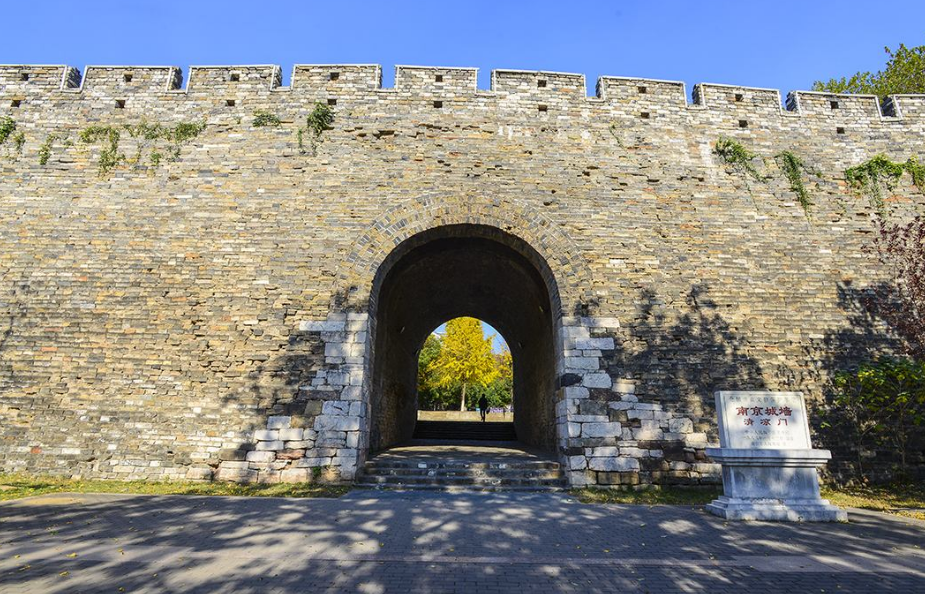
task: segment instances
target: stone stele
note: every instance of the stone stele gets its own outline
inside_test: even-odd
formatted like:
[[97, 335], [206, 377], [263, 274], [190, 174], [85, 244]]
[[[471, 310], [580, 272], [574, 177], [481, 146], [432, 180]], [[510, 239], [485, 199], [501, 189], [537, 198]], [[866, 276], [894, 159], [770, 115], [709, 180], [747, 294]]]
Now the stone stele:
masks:
[[732, 520], [812, 521], [847, 521], [847, 513], [820, 497], [817, 469], [831, 458], [830, 450], [812, 450], [804, 400], [801, 392], [721, 391], [714, 393], [720, 431], [720, 448], [706, 448], [707, 455], [722, 465], [724, 494], [706, 507], [713, 514]]

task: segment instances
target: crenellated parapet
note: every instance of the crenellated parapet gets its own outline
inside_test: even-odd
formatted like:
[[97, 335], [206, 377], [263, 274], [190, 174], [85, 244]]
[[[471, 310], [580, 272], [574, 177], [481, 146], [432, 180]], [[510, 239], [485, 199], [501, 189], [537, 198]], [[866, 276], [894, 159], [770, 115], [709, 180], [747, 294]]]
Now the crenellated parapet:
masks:
[[806, 118], [831, 122], [837, 133], [849, 133], [852, 129], [869, 125], [922, 119], [925, 114], [925, 95], [898, 95], [881, 102], [874, 96], [793, 91], [783, 101], [779, 90], [718, 84], [696, 84], [689, 97], [684, 82], [628, 77], [602, 76], [597, 81], [595, 94], [588, 97], [583, 74], [499, 69], [492, 71], [489, 90], [478, 89], [476, 68], [396, 66], [394, 87], [382, 87], [382, 68], [378, 65], [295, 65], [289, 86], [282, 86], [281, 68], [275, 65], [191, 66], [185, 79], [181, 69], [173, 66], [87, 66], [83, 72], [66, 65], [0, 65], [0, 108], [26, 107], [52, 99], [87, 100], [129, 108], [147, 109], [147, 102], [170, 98], [227, 107], [245, 106], [250, 101], [326, 100], [333, 106], [340, 100], [420, 102], [420, 107], [448, 108], [465, 107], [468, 101], [493, 102], [506, 108], [545, 112], [587, 108], [607, 111], [610, 115], [656, 120], [700, 113], [714, 123], [749, 129], [786, 118]]

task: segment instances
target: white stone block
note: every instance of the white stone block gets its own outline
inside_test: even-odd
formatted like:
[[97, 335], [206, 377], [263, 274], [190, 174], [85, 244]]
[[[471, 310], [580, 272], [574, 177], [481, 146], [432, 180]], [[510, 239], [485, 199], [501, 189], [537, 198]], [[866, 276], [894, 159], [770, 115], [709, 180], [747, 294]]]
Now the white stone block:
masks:
[[577, 340], [576, 341], [575, 345], [577, 349], [586, 350], [614, 350], [615, 347], [613, 338], [608, 337], [604, 338], [593, 338]]
[[279, 439], [279, 430], [272, 430], [266, 429], [264, 430], [258, 430], [254, 432], [254, 439], [258, 441], [274, 441]]
[[570, 470], [583, 470], [587, 468], [587, 459], [583, 456], [569, 456], [568, 459], [568, 465]]
[[270, 416], [267, 420], [267, 429], [283, 429], [291, 427], [291, 416]]
[[612, 381], [609, 375], [605, 373], [590, 373], [583, 376], [582, 385], [589, 388], [610, 388], [612, 384]]
[[361, 386], [345, 386], [341, 392], [340, 399], [346, 401], [357, 401], [362, 399], [362, 390]]
[[602, 458], [591, 458], [589, 461], [589, 468], [593, 470], [604, 471], [638, 471], [640, 468], [639, 460], [632, 458], [620, 458], [604, 457]]
[[285, 445], [283, 441], [261, 441], [256, 444], [256, 449], [259, 451], [279, 451], [285, 449]]
[[583, 370], [595, 370], [599, 369], [599, 359], [595, 357], [565, 357], [565, 366], [570, 369]]
[[278, 439], [285, 441], [299, 441], [303, 439], [303, 430], [300, 428], [291, 428], [279, 430], [278, 435]]
[[693, 433], [693, 424], [691, 419], [683, 418], [669, 419], [669, 430], [673, 433]]
[[573, 399], [584, 399], [590, 396], [589, 388], [583, 387], [574, 386], [564, 387], [564, 394], [566, 398]]
[[276, 456], [274, 451], [248, 451], [245, 457], [247, 462], [259, 462], [266, 463], [273, 462]]
[[293, 483], [310, 482], [312, 479], [311, 470], [307, 468], [288, 468], [281, 471], [280, 476], [280, 482], [287, 483]]
[[349, 414], [351, 403], [344, 401], [325, 401], [322, 405], [322, 414], [327, 415], [345, 415]]
[[343, 331], [346, 325], [346, 321], [301, 321], [299, 324], [299, 330], [305, 332], [336, 332]]
[[597, 423], [586, 423], [582, 424], [581, 437], [617, 437], [621, 435], [622, 427], [620, 422], [599, 422]]
[[360, 419], [356, 417], [340, 416], [329, 416], [321, 415], [316, 418], [314, 429], [318, 431], [358, 431], [360, 428]]
[[610, 446], [612, 447], [602, 447], [588, 448], [587, 453], [588, 457], [618, 457], [621, 453], [621, 448]]

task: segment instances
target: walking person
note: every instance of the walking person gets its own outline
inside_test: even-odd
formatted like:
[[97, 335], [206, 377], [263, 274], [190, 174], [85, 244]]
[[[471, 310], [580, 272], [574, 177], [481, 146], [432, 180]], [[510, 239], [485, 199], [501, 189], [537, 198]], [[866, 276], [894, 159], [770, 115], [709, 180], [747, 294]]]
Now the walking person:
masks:
[[488, 406], [488, 402], [486, 396], [482, 395], [478, 402], [479, 411], [480, 411], [481, 420], [484, 422], [486, 421], [486, 418]]

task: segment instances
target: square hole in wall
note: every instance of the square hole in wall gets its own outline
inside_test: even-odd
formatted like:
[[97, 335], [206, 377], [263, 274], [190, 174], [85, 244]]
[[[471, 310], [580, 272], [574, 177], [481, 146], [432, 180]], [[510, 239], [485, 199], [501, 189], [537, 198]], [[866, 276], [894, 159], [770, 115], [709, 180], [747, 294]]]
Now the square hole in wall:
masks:
[[122, 99], [119, 99], [115, 100], [115, 108], [120, 109], [121, 109], [125, 108], [126, 100]]
[[335, 106], [337, 103], [337, 99], [333, 98], [329, 98], [328, 100], [327, 98], [327, 104], [330, 106]]
[[443, 102], [441, 101], [433, 101], [433, 107], [436, 108], [442, 108], [443, 106]]
[[738, 122], [738, 126], [741, 128], [747, 128], [748, 126], [748, 124], [747, 120], [739, 120]]
[[123, 76], [123, 82], [128, 83], [132, 82], [133, 78], [133, 73], [124, 73]]
[[442, 74], [438, 74], [436, 75], [435, 76], [435, 82], [441, 83], [439, 82], [444, 82], [444, 78]]
[[537, 87], [540, 88], [545, 88], [547, 85], [547, 81], [544, 79], [539, 79], [537, 82]]
[[742, 93], [736, 93], [734, 96], [735, 103], [736, 102], [742, 102], [744, 98]]
[[341, 73], [337, 72], [331, 72], [329, 75], [329, 80], [334, 81], [338, 80]]
[[13, 99], [10, 104], [11, 109], [12, 108], [18, 108], [21, 106], [22, 100], [18, 99]]
[[240, 74], [238, 73], [231, 73], [228, 79], [232, 82], [239, 82], [240, 80]]
[[546, 105], [541, 105], [543, 104], [539, 105], [538, 106], [538, 111], [541, 112], [547, 112], [548, 110], [548, 106]]
[[835, 100], [831, 100], [833, 101], [830, 101], [830, 108], [834, 110], [835, 109], [839, 109], [839, 102]]
[[648, 112], [641, 112], [639, 116], [643, 119], [650, 119], [650, 113]]
[[837, 127], [836, 129], [836, 133], [840, 135], [846, 134], [845, 133], [845, 128], [843, 127]]
[[226, 99], [225, 101], [225, 105], [228, 107], [233, 107], [236, 105], [236, 101], [233, 99]]
[[30, 78], [30, 74], [24, 72], [20, 74], [20, 80], [24, 82], [28, 81]]
[[645, 86], [638, 86], [637, 89], [638, 93], [641, 94], [646, 94], [647, 92], [647, 87]]

